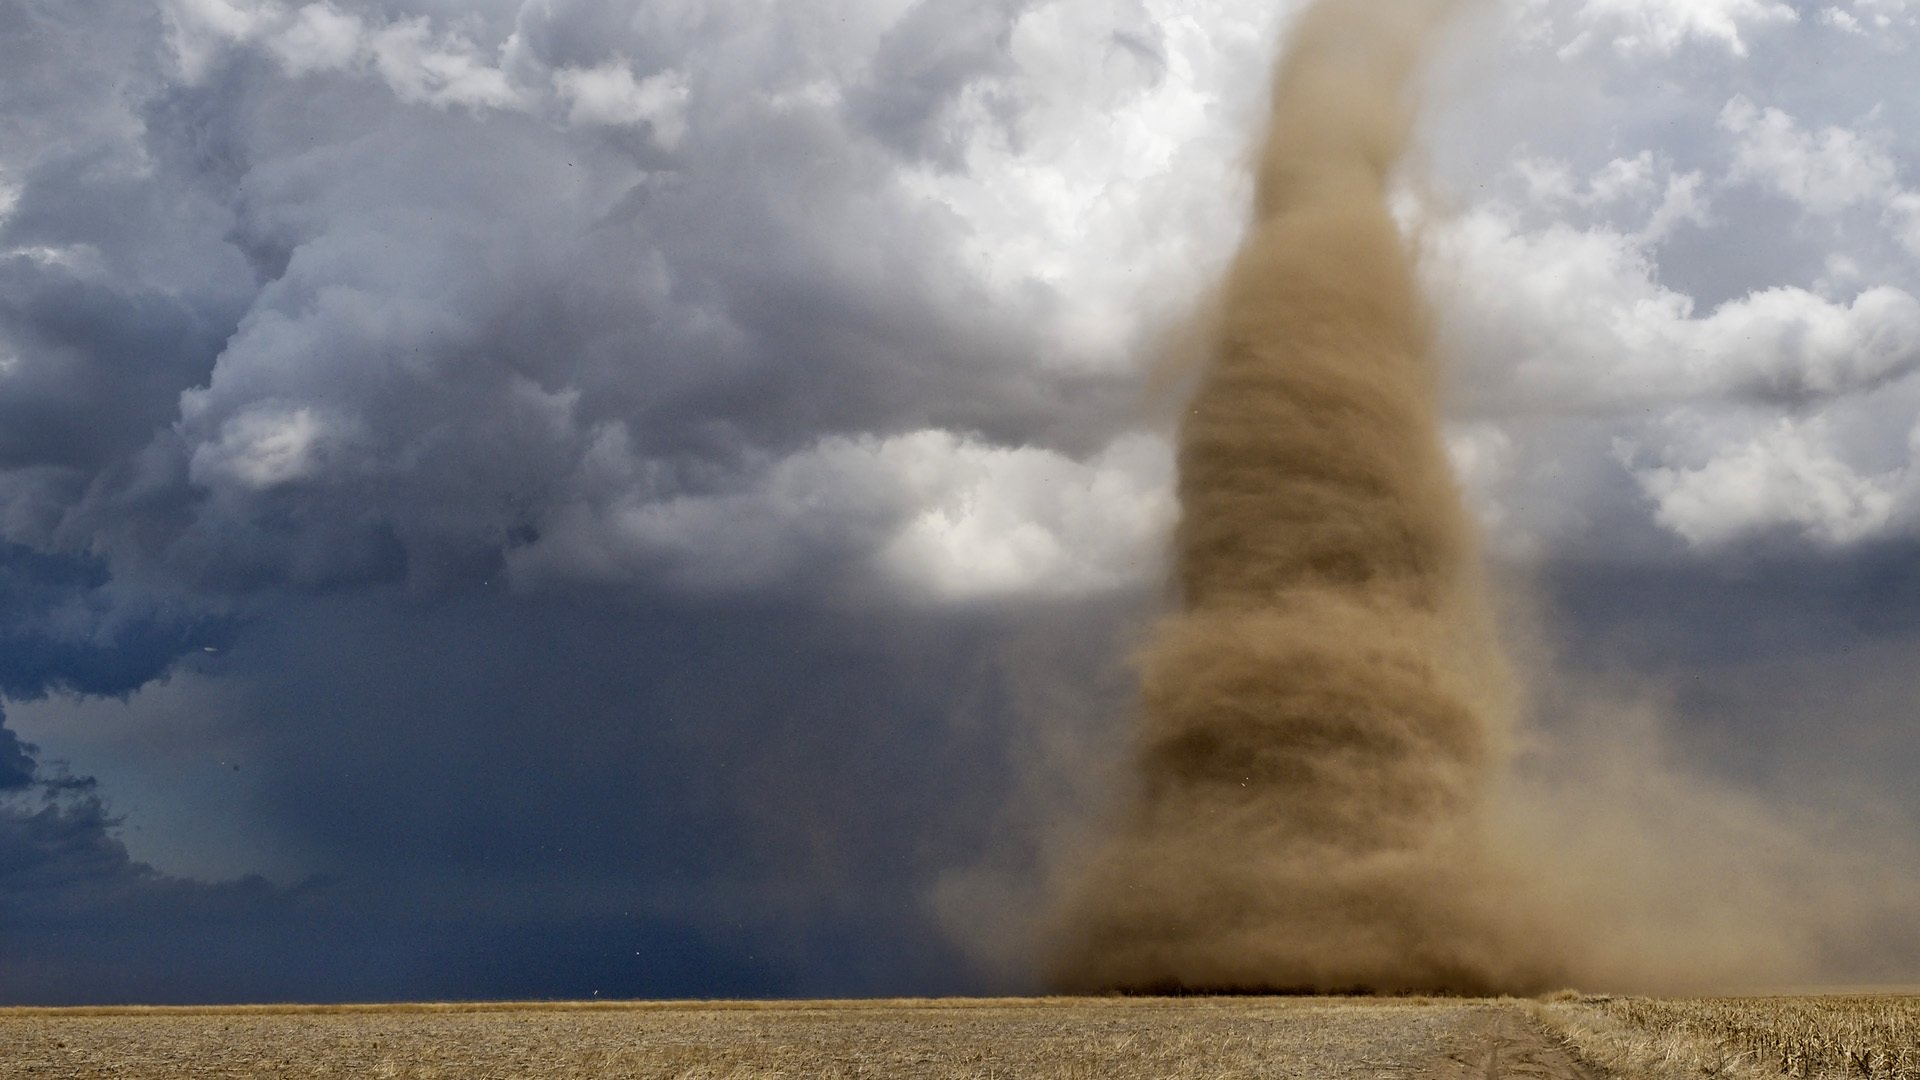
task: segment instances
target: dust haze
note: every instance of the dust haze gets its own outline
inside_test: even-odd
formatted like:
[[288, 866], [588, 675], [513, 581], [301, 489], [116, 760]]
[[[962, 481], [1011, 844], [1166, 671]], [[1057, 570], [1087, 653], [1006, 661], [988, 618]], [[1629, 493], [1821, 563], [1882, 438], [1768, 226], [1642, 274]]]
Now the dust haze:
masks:
[[[1813, 980], [1864, 932], [1920, 958], [1920, 939], [1898, 919], [1899, 897], [1914, 895], [1912, 864], [1883, 858], [1894, 832], [1838, 832], [1696, 775], [1663, 755], [1658, 710], [1618, 693], [1583, 697], [1557, 685], [1553, 657], [1526, 655], [1529, 688], [1512, 674], [1470, 520], [1442, 445], [1435, 340], [1407, 241], [1388, 204], [1413, 120], [1417, 78], [1454, 5], [1373, 0], [1321, 0], [1297, 18], [1277, 69], [1270, 122], [1256, 155], [1253, 221], [1210, 306], [1177, 433], [1181, 519], [1172, 547], [1173, 604], [1139, 653], [1133, 773], [1124, 804], [1072, 866], [1039, 933], [1049, 981], [1061, 990], [1527, 993], [1570, 982], [1596, 989], [1743, 987]], [[1573, 719], [1550, 741], [1521, 722], [1526, 709], [1564, 709]]]
[[1173, 563], [1181, 609], [1159, 627], [1142, 657], [1138, 803], [1068, 901], [1069, 944], [1056, 959], [1055, 976], [1064, 988], [1495, 991], [1541, 985], [1559, 976], [1558, 959], [1517, 919], [1485, 848], [1485, 806], [1506, 754], [1510, 692], [1477, 575], [1478, 551], [1440, 437], [1431, 323], [1386, 196], [1410, 129], [1410, 81], [1444, 8], [1352, 0], [1317, 4], [1300, 17], [1278, 71], [1270, 126], [1256, 165], [1254, 222], [1221, 290], [1208, 360], [1179, 424], [1180, 521]]

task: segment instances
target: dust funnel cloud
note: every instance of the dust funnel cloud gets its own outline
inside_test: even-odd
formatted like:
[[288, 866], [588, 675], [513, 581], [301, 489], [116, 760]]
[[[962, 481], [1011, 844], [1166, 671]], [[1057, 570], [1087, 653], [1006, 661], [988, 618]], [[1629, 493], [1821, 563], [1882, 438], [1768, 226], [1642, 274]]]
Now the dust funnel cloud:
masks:
[[1402, 235], [1389, 211], [1386, 188], [1409, 134], [1412, 76], [1446, 9], [1384, 0], [1322, 0], [1298, 19], [1278, 71], [1269, 130], [1257, 160], [1254, 223], [1223, 284], [1196, 391], [1181, 418], [1178, 445], [1182, 518], [1174, 543], [1180, 610], [1159, 626], [1141, 661], [1141, 724], [1135, 804], [1071, 891], [1055, 928], [1054, 981], [1069, 990], [1522, 991], [1559, 978], [1541, 940], [1514, 911], [1485, 846], [1486, 806], [1506, 758], [1507, 681], [1482, 594], [1473, 535], [1440, 440], [1431, 329]]

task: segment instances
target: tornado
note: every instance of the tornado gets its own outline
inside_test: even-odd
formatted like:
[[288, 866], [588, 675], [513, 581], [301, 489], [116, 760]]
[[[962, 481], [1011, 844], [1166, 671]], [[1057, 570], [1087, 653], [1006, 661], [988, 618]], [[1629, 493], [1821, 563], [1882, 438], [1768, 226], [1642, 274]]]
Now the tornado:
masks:
[[1533, 991], [1557, 978], [1549, 948], [1526, 928], [1485, 840], [1489, 799], [1507, 758], [1509, 680], [1487, 610], [1474, 532], [1441, 442], [1435, 345], [1406, 240], [1389, 209], [1389, 185], [1408, 141], [1418, 67], [1448, 14], [1446, 6], [1377, 0], [1321, 0], [1297, 18], [1278, 66], [1269, 124], [1256, 160], [1253, 220], [1223, 282], [1176, 438], [1181, 509], [1171, 566], [1178, 608], [1161, 619], [1139, 659], [1139, 719], [1132, 798], [1064, 900], [1052, 929], [1051, 978], [1062, 991], [1485, 993]]

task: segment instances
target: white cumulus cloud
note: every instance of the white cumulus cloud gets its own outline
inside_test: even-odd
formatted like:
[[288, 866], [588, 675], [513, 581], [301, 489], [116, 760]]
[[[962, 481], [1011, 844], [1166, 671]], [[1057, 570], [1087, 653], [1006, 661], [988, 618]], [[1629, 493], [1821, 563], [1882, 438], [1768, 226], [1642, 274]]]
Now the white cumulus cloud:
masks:
[[1748, 36], [1756, 30], [1797, 21], [1795, 9], [1777, 0], [1584, 0], [1574, 19], [1583, 30], [1562, 52], [1567, 55], [1578, 54], [1597, 40], [1607, 40], [1615, 50], [1626, 55], [1670, 54], [1693, 41], [1719, 46], [1739, 57], [1749, 54]]
[[1750, 432], [1707, 449], [1698, 464], [1639, 467], [1634, 477], [1654, 503], [1656, 520], [1697, 547], [1713, 547], [1747, 536], [1784, 528], [1824, 545], [1840, 545], [1881, 535], [1894, 520], [1896, 502], [1907, 471], [1903, 468], [1877, 474], [1860, 471], [1846, 461], [1834, 444], [1826, 423], [1817, 418], [1805, 422], [1784, 418], [1755, 425]]
[[553, 73], [554, 85], [567, 106], [570, 123], [613, 126], [651, 125], [661, 145], [671, 148], [679, 143], [686, 130], [686, 106], [690, 91], [687, 76], [681, 71], [665, 71], [637, 80], [626, 63], [616, 60], [592, 68], [564, 68]]
[[658, 472], [627, 458], [623, 439], [609, 432], [598, 467], [616, 478], [605, 501], [579, 503], [562, 512], [539, 542], [514, 553], [509, 563], [517, 583], [528, 587], [562, 581], [622, 582], [661, 575], [695, 590], [748, 590], [780, 585], [804, 566], [836, 565], [859, 576], [876, 574], [909, 594], [936, 601], [1095, 594], [1150, 581], [1157, 571], [1160, 546], [1173, 518], [1170, 452], [1163, 441], [1145, 436], [1123, 437], [1086, 461], [1039, 448], [996, 446], [944, 431], [930, 430], [885, 438], [830, 438], [758, 468], [752, 474], [706, 494], [650, 494], [647, 480]]
[[1757, 182], [1797, 202], [1814, 213], [1831, 214], [1860, 204], [1885, 202], [1896, 193], [1896, 167], [1884, 136], [1831, 125], [1816, 132], [1803, 129], [1792, 116], [1775, 107], [1761, 108], [1742, 95], [1729, 100], [1719, 116], [1719, 124], [1737, 137], [1731, 179]]
[[1920, 367], [1920, 300], [1894, 286], [1872, 286], [1841, 302], [1792, 285], [1761, 289], [1700, 313], [1693, 298], [1660, 283], [1655, 256], [1642, 237], [1605, 226], [1578, 228], [1558, 222], [1532, 231], [1520, 226], [1513, 211], [1488, 205], [1432, 230], [1428, 274], [1439, 297], [1452, 350], [1468, 363], [1466, 393], [1495, 400], [1574, 409], [1728, 396], [1788, 400], [1860, 392]]

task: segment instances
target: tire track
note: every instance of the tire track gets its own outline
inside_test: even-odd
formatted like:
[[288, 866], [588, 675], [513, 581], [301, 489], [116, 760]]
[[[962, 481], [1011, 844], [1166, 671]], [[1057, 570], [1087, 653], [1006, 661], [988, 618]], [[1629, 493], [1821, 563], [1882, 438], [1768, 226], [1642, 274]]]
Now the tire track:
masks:
[[1423, 1080], [1610, 1080], [1611, 1074], [1579, 1060], [1563, 1043], [1531, 1020], [1518, 1006], [1500, 1004], [1487, 1006], [1481, 1018], [1455, 1047], [1443, 1053], [1443, 1059]]

